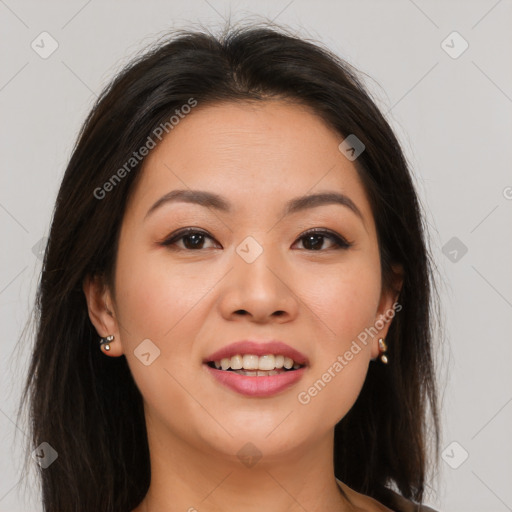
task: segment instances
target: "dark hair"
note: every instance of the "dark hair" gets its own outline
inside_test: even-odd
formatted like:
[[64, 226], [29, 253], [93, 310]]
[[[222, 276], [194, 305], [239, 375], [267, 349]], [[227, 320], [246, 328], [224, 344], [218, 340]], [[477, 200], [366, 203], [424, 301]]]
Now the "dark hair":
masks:
[[86, 276], [102, 275], [111, 286], [118, 239], [127, 200], [141, 168], [143, 159], [109, 190], [108, 200], [100, 200], [96, 191], [114, 175], [147, 140], [149, 135], [192, 97], [202, 106], [222, 102], [282, 99], [306, 105], [340, 134], [340, 140], [353, 133], [366, 147], [354, 163], [367, 191], [375, 221], [381, 256], [383, 286], [392, 286], [392, 264], [402, 265], [405, 279], [398, 298], [403, 310], [393, 319], [387, 336], [389, 365], [370, 364], [366, 380], [354, 406], [335, 427], [334, 460], [336, 477], [359, 492], [391, 505], [388, 488], [395, 486], [404, 497], [423, 501], [427, 478], [429, 434], [435, 439], [433, 462], [437, 468], [439, 447], [439, 423], [433, 349], [434, 266], [426, 242], [426, 228], [408, 165], [396, 137], [352, 66], [315, 42], [291, 34], [287, 29], [268, 25], [231, 28], [217, 38], [208, 31], [178, 31], [168, 40], [161, 41], [127, 65], [102, 93], [84, 123], [63, 178], [55, 206], [36, 299], [37, 333], [21, 403], [30, 398], [31, 451], [46, 441], [58, 452], [58, 459], [46, 469], [40, 470], [44, 511], [128, 511], [138, 506], [150, 485], [150, 462], [142, 398], [124, 358], [106, 358], [98, 348], [98, 335], [90, 320], [82, 283]]

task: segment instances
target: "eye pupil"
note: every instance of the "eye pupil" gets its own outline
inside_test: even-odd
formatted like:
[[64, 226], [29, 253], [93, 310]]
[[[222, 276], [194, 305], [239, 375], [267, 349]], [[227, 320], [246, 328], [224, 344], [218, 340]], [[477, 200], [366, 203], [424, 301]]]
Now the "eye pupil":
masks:
[[[319, 252], [326, 252], [323, 247], [323, 242], [327, 239], [334, 245], [326, 250], [337, 249], [347, 249], [353, 245], [343, 238], [327, 231], [304, 233], [299, 239], [302, 243], [305, 250]], [[178, 250], [200, 250], [204, 248], [203, 246], [206, 239], [209, 239], [213, 241], [212, 237], [203, 232], [194, 230], [191, 228], [186, 231], [170, 237], [161, 243], [161, 245], [172, 248], [174, 247]], [[179, 244], [183, 244], [182, 248]]]
[[[312, 242], [312, 249], [315, 250], [321, 248], [323, 241], [323, 240], [319, 242], [318, 239], [323, 239], [323, 236], [321, 235], [308, 235], [304, 238], [309, 242], [307, 243]], [[316, 243], [311, 241], [315, 239], [316, 239]]]
[[[196, 234], [190, 234], [183, 236], [183, 240], [184, 244], [187, 248], [197, 248], [204, 242], [203, 235], [199, 233], [194, 233]], [[193, 240], [191, 244], [186, 242], [191, 241], [189, 240]]]

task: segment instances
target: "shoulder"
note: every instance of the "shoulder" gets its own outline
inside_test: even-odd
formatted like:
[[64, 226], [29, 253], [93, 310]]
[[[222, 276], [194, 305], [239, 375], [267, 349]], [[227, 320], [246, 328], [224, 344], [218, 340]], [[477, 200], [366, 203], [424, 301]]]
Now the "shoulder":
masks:
[[415, 502], [405, 498], [399, 494], [395, 492], [390, 489], [386, 489], [393, 507], [396, 512], [438, 512], [430, 507], [426, 505], [420, 505]]
[[358, 509], [358, 511], [365, 512], [437, 512], [437, 511], [425, 505], [420, 505], [412, 501], [407, 499], [388, 488], [387, 491], [392, 508], [389, 508], [375, 499], [357, 492], [336, 478], [339, 485]]

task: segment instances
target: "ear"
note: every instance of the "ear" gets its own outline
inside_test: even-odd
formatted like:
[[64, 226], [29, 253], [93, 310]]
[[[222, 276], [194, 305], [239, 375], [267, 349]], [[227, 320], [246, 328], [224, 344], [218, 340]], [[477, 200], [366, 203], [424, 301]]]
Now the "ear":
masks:
[[385, 339], [391, 324], [396, 313], [402, 309], [401, 305], [397, 302], [403, 283], [404, 272], [402, 265], [392, 265], [393, 274], [391, 286], [387, 289], [382, 288], [381, 296], [375, 320], [374, 327], [379, 332], [373, 337], [371, 354], [374, 361], [379, 355], [379, 349], [378, 342], [379, 338]]
[[[110, 350], [104, 353], [110, 356], [119, 356], [123, 354], [122, 345], [120, 341], [120, 335], [118, 323], [116, 319], [115, 311], [111, 293], [102, 276], [88, 276], [83, 279], [83, 290], [87, 301], [89, 317], [97, 332], [99, 337], [105, 337], [109, 335], [114, 335], [114, 339], [110, 344]], [[100, 350], [99, 339], [98, 340], [98, 350]]]

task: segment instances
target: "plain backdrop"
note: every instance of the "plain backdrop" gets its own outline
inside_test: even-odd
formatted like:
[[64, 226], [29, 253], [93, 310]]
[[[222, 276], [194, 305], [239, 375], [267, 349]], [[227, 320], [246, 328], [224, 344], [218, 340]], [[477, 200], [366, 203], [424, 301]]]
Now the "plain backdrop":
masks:
[[36, 481], [28, 483], [33, 495], [24, 491], [21, 444], [27, 439], [27, 427], [15, 417], [30, 346], [25, 347], [19, 360], [12, 354], [31, 311], [41, 263], [39, 255], [48, 231], [57, 190], [80, 127], [99, 92], [134, 54], [171, 28], [223, 27], [226, 19], [271, 19], [322, 43], [366, 74], [365, 82], [397, 134], [412, 167], [430, 230], [432, 252], [440, 273], [444, 335], [438, 342], [443, 432], [441, 472], [432, 484], [431, 506], [446, 512], [504, 512], [512, 509], [512, 387], [510, 326], [512, 318], [512, 57], [512, 4], [511, 0], [457, 1], [398, 0], [394, 1], [332, 1], [278, 0], [255, 2], [210, 0], [123, 2], [93, 0], [49, 2], [0, 0], [0, 52], [1, 164], [0, 217], [2, 246], [0, 268], [1, 341], [0, 374], [0, 512], [42, 511]]

